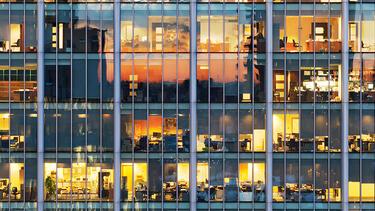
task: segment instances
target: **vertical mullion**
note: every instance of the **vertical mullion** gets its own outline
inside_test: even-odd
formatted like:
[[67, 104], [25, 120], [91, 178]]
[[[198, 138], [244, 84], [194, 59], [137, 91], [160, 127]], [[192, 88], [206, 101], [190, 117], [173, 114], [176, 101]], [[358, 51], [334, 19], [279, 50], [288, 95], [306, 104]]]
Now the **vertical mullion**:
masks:
[[[26, 136], [26, 102], [25, 96], [26, 71], [26, 50], [25, 45], [26, 47], [26, 40], [24, 35], [22, 40], [24, 48], [23, 51], [23, 87], [24, 91], [23, 106], [23, 134], [25, 138]], [[23, 180], [25, 184], [26, 179], [26, 173], [25, 175], [26, 169], [26, 164], [25, 166], [26, 156], [26, 140], [24, 140], [23, 153], [23, 157], [24, 171]], [[25, 19], [26, 13], [26, 4], [24, 1], [23, 8], [23, 22], [24, 26], [23, 28], [23, 32], [25, 35], [26, 27], [26, 17]], [[25, 198], [26, 189], [25, 185], [24, 185], [22, 189], [23, 193], [21, 196], [23, 199], [23, 209], [26, 210], [26, 196]]]
[[189, 5], [190, 7], [190, 69], [189, 97], [190, 111], [190, 153], [190, 166], [189, 170], [190, 180], [190, 211], [196, 211], [197, 191], [196, 193], [197, 186], [196, 182], [197, 168], [196, 142], [197, 126], [197, 116], [196, 112], [197, 96], [197, 80], [196, 82], [197, 74], [197, 39], [196, 41], [197, 35], [196, 36], [197, 30], [197, 1], [190, 1]]
[[59, 114], [59, 97], [58, 93], [59, 81], [58, 72], [59, 74], [58, 61], [59, 63], [58, 56], [58, 39], [59, 35], [58, 24], [58, 5], [56, 0], [55, 2], [55, 17], [56, 37], [55, 56], [55, 80], [56, 84], [55, 95], [56, 96], [55, 101], [56, 108], [55, 113], [56, 111], [55, 126], [56, 130], [55, 137], [55, 142], [56, 146], [55, 153], [55, 159], [56, 163], [55, 168], [56, 166], [55, 172], [56, 170], [55, 187], [55, 209], [57, 210], [57, 195], [58, 186], [57, 188], [58, 180], [58, 175], [57, 171], [58, 165], [58, 157], [59, 145], [58, 147], [59, 140], [58, 136], [59, 130], [59, 120], [58, 122]]
[[[283, 123], [284, 127], [283, 134], [283, 142], [284, 148], [283, 152], [284, 156], [283, 158], [284, 168], [284, 210], [286, 210], [286, 201], [287, 197], [286, 193], [287, 185], [287, 165], [286, 140], [286, 131], [285, 127], [286, 123], [286, 110], [285, 106], [286, 106], [285, 100], [286, 102], [285, 94], [286, 92], [285, 87], [286, 81], [285, 83], [286, 75], [286, 70], [287, 66], [286, 62], [287, 54], [286, 55], [287, 48], [287, 44], [285, 41], [284, 48], [283, 57], [284, 81], [284, 101], [283, 106], [284, 104], [283, 115], [284, 120]], [[287, 28], [286, 23], [287, 9], [287, 5], [286, 0], [284, 0], [284, 39], [286, 42], [286, 32]]]
[[[254, 15], [255, 9], [255, 5], [253, 0], [252, 2], [252, 8], [251, 15], [252, 13], [251, 22], [251, 45], [249, 50], [251, 54], [251, 63], [252, 69], [251, 67], [252, 72], [251, 72], [253, 80], [251, 80], [251, 100], [252, 126], [251, 130], [252, 136], [252, 143], [251, 150], [252, 156], [251, 154], [252, 164], [252, 170], [251, 168], [252, 174], [252, 190], [256, 189], [255, 188], [254, 181], [254, 176], [255, 150], [254, 152], [255, 144], [255, 136], [254, 132], [255, 126], [254, 127], [255, 122], [254, 118], [255, 112], [254, 107], [255, 109], [255, 94], [254, 87], [255, 89], [254, 82], [254, 67], [255, 67], [254, 63], [255, 55], [254, 57], [255, 52], [254, 47], [254, 29], [255, 23], [254, 18], [255, 20], [255, 13]], [[254, 210], [255, 204], [255, 195], [253, 190], [252, 199], [251, 197], [252, 206], [252, 210]]]
[[[98, 68], [100, 76], [99, 83], [99, 119], [99, 160], [100, 164], [99, 181], [99, 200], [100, 210], [104, 209], [103, 208], [102, 200], [103, 180], [103, 168], [102, 164], [103, 158], [102, 131], [103, 125], [103, 91], [102, 93], [103, 85], [103, 53], [104, 49], [102, 35], [103, 31], [103, 27], [102, 23], [103, 19], [102, 10], [102, 0], [100, 0], [99, 23], [100, 27], [99, 32], [100, 37], [99, 50], [99, 61], [100, 67]], [[120, 170], [117, 164], [119, 163], [120, 156], [118, 154], [120, 150], [117, 146], [117, 144], [120, 139], [116, 138], [114, 140], [114, 172], [116, 172], [114, 176], [114, 181], [120, 182], [116, 184], [121, 184], [121, 180], [118, 180], [118, 173], [120, 173]], [[115, 15], [114, 26], [114, 60], [115, 66], [119, 65], [120, 62], [119, 57], [120, 56], [117, 48], [116, 41], [118, 38], [116, 31], [118, 29], [116, 20], [121, 17], [120, 14]], [[116, 89], [119, 84], [116, 83], [118, 78], [118, 71], [115, 67], [114, 72], [114, 89], [114, 110], [119, 111], [119, 93], [116, 93]], [[120, 197], [118, 193], [117, 188], [115, 188], [114, 193], [114, 210], [119, 210]], [[120, 119], [120, 112], [114, 113], [114, 119]], [[116, 6], [114, 4], [114, 13], [121, 8]], [[116, 129], [118, 125], [119, 120], [114, 123], [114, 128]], [[114, 133], [114, 136], [118, 135], [117, 129]]]
[[[177, 0], [176, 5], [176, 38], [177, 36], [176, 43], [176, 56], [175, 54], [176, 60], [176, 103], [175, 101], [176, 109], [175, 108], [176, 116], [176, 170], [176, 200], [176, 208], [178, 211], [179, 203], [179, 193], [178, 188], [179, 190], [178, 184], [178, 180], [179, 176], [178, 171], [179, 158], [178, 145], [178, 140], [179, 116], [178, 100], [179, 98], [178, 92], [179, 88], [178, 80], [179, 78], [178, 71], [179, 51], [179, 32], [178, 34], [179, 28], [179, 5]], [[182, 149], [184, 148], [183, 146]]]
[[[114, 97], [113, 104], [114, 126], [114, 171], [115, 175], [114, 182], [116, 184], [114, 190], [114, 210], [119, 211], [121, 208], [121, 141], [121, 5], [120, 0], [115, 0], [113, 5], [114, 33], [114, 47], [113, 51], [114, 57]], [[100, 124], [101, 131], [100, 138], [101, 145], [103, 145], [103, 78], [103, 63], [101, 62], [101, 87], [100, 91], [101, 95]], [[101, 161], [100, 163], [101, 167], [101, 175], [100, 182], [102, 183], [103, 174], [103, 153], [102, 147], [100, 147]], [[101, 12], [100, 10], [101, 18], [101, 35], [103, 32], [103, 1], [101, 1]], [[101, 42], [102, 53], [104, 48], [103, 43], [103, 36], [101, 36]], [[103, 191], [100, 189], [100, 199], [102, 200]], [[102, 62], [103, 60], [103, 55], [99, 55]], [[101, 209], [103, 209], [102, 202], [101, 203]], [[103, 186], [102, 184], [100, 186], [103, 190]]]
[[342, 3], [342, 52], [341, 50], [342, 56], [342, 70], [341, 75], [342, 79], [341, 83], [342, 87], [341, 122], [342, 122], [341, 127], [341, 185], [342, 195], [341, 193], [342, 201], [342, 209], [347, 211], [348, 207], [348, 185], [349, 171], [348, 146], [347, 142], [348, 138], [349, 122], [349, 118], [348, 114], [349, 110], [348, 91], [348, 74], [349, 60], [348, 56], [349, 52], [348, 41], [348, 33], [349, 11], [349, 6], [348, 0], [343, 0]]
[[222, 62], [223, 68], [223, 73], [222, 71], [223, 79], [223, 91], [222, 98], [223, 96], [222, 105], [222, 124], [223, 126], [222, 130], [223, 139], [222, 152], [223, 158], [222, 167], [222, 171], [223, 179], [222, 177], [223, 187], [223, 197], [222, 201], [223, 205], [222, 207], [224, 211], [225, 209], [225, 179], [224, 181], [225, 175], [225, 147], [226, 149], [225, 142], [225, 126], [226, 128], [225, 119], [225, 110], [226, 112], [225, 105], [225, 57], [226, 53], [225, 46], [225, 0], [223, 0], [222, 14], [223, 18], [223, 51], [222, 55], [223, 63]]
[[[313, 12], [314, 16], [313, 21], [313, 29], [314, 27], [313, 36], [313, 41], [314, 39], [313, 46], [313, 83], [314, 81], [313, 89], [314, 87], [313, 94], [313, 129], [314, 127], [313, 134], [313, 151], [314, 157], [313, 155], [314, 163], [314, 168], [316, 171], [316, 148], [317, 150], [316, 141], [316, 102], [315, 104], [316, 99], [316, 95], [315, 91], [316, 89], [315, 84], [316, 86], [315, 79], [315, 67], [316, 63], [315, 58], [316, 60], [315, 43], [316, 45], [315, 38], [315, 22], [316, 8], [316, 4], [314, 0], [313, 7]], [[314, 170], [314, 179], [313, 177], [314, 183], [314, 189], [315, 191], [316, 179], [316, 173]], [[315, 196], [314, 198], [314, 207], [315, 205]], [[328, 166], [327, 169], [328, 171]]]
[[[132, 169], [132, 194], [131, 205], [132, 203], [131, 209], [134, 210], [135, 204], [134, 195], [135, 197], [134, 192], [135, 188], [134, 187], [134, 162], [135, 152], [134, 148], [135, 144], [134, 131], [135, 133], [134, 124], [134, 117], [135, 113], [134, 104], [134, 67], [135, 63], [134, 60], [135, 56], [134, 51], [134, 19], [135, 21], [134, 14], [135, 14], [134, 9], [134, 0], [132, 3], [132, 49], [131, 55], [132, 54], [131, 58], [132, 62], [132, 107], [131, 105], [132, 113], [132, 142], [131, 140], [132, 148], [131, 146], [132, 152], [132, 165], [131, 163]], [[147, 198], [148, 196], [148, 180], [147, 178]], [[148, 170], [148, 161], [146, 165], [147, 167]], [[148, 18], [148, 14], [147, 17], [145, 18]], [[147, 150], [147, 145], [146, 148]]]
[[162, 121], [161, 136], [161, 144], [162, 142], [161, 149], [161, 165], [162, 185], [162, 189], [161, 187], [162, 193], [162, 198], [161, 202], [162, 210], [164, 210], [164, 190], [163, 186], [164, 182], [164, 137], [164, 90], [164, 79], [163, 75], [164, 69], [163, 71], [164, 63], [164, 1], [162, 1], [161, 4], [161, 15], [162, 35], [162, 41], [161, 46], [162, 44], [161, 57], [161, 117]]
[[240, 156], [239, 151], [240, 153], [240, 147], [239, 138], [240, 134], [239, 129], [240, 123], [239, 119], [240, 117], [239, 113], [240, 109], [240, 104], [239, 106], [240, 101], [239, 100], [240, 92], [239, 85], [240, 87], [239, 79], [240, 55], [240, 30], [239, 18], [240, 16], [240, 5], [238, 0], [237, 3], [237, 65], [237, 77], [238, 75], [237, 82], [237, 140], [235, 141], [239, 142], [237, 144], [237, 175], [238, 179], [237, 190], [238, 194], [237, 195], [237, 210], [239, 210], [240, 206], [240, 200], [239, 193], [240, 195], [239, 181], [239, 177], [240, 173], [239, 172], [240, 168], [239, 164], [240, 160]]
[[38, 27], [37, 33], [38, 37], [37, 46], [38, 70], [37, 73], [37, 108], [37, 135], [38, 133], [37, 140], [37, 168], [38, 172], [37, 177], [37, 211], [43, 211], [44, 203], [44, 167], [43, 169], [44, 163], [44, 4], [43, 0], [37, 0], [37, 11], [38, 15], [37, 20], [37, 29]]
[[[330, 155], [332, 142], [331, 133], [331, 106], [330, 91], [331, 93], [330, 86], [330, 77], [331, 73], [330, 66], [330, 32], [331, 34], [330, 25], [330, 2], [328, 2], [328, 47], [327, 51], [328, 57], [327, 66], [328, 64], [328, 95], [327, 99], [328, 119], [328, 129], [329, 127], [328, 134], [328, 152], [327, 150], [328, 156], [328, 167], [329, 171], [328, 184], [328, 193], [330, 192], [331, 186], [331, 179], [330, 175], [331, 173], [330, 169], [331, 165], [331, 159]], [[331, 199], [329, 198], [328, 208], [330, 208], [330, 205]], [[330, 197], [330, 194], [328, 194], [328, 197]]]
[[[70, 209], [73, 209], [73, 199], [72, 194], [73, 194], [72, 190], [73, 184], [72, 170], [73, 164], [73, 54], [71, 49], [70, 54], [70, 67], [71, 73], [70, 71], [71, 76], [70, 81], [70, 86], [71, 90], [70, 95], [71, 93], [70, 99], [71, 97], [70, 104], [70, 137], [70, 156], [70, 183]], [[73, 31], [72, 24], [69, 25], [71, 25], [70, 30], [70, 47], [72, 50], [73, 42]], [[73, 7], [72, 1], [69, 3], [70, 7], [70, 23], [72, 23], [72, 19]]]
[[[146, 105], [146, 109], [147, 129], [147, 143], [146, 152], [147, 166], [149, 167], [149, 143], [149, 101], [150, 97], [149, 90], [149, 65], [150, 49], [149, 42], [150, 38], [149, 33], [149, 27], [147, 27], [147, 91]], [[147, 181], [147, 209], [149, 209], [149, 199], [150, 201], [149, 192], [149, 178]], [[147, 15], [147, 26], [149, 25], [149, 17], [150, 13], [149, 8], [149, 4], [150, 0], [147, 0], [147, 7], [146, 11]], [[148, 170], [147, 174], [149, 177], [150, 169], [148, 168], [146, 169]]]
[[[360, 128], [360, 135], [359, 133], [360, 141], [360, 157], [359, 161], [360, 167], [360, 189], [359, 187], [360, 193], [360, 209], [362, 209], [362, 176], [363, 178], [362, 171], [362, 167], [363, 169], [362, 162], [362, 155], [363, 151], [362, 144], [362, 126], [363, 102], [362, 97], [363, 85], [362, 87], [363, 81], [363, 57], [362, 46], [361, 44], [360, 53], [360, 57], [359, 55], [360, 61], [360, 103], [359, 107], [360, 115], [360, 124], [359, 122]], [[360, 31], [360, 43], [362, 43], [362, 31], [363, 11], [363, 5], [361, 0], [360, 2], [360, 19], [359, 23]]]
[[[299, 0], [298, 5], [298, 12], [299, 16], [298, 21], [298, 38], [299, 42], [298, 47], [298, 91], [298, 110], [299, 126], [299, 130], [297, 131], [301, 131], [301, 123], [300, 119], [301, 115], [301, 97], [300, 92], [301, 68], [301, 22], [301, 0]], [[302, 152], [301, 145], [301, 137], [300, 134], [298, 138], [299, 142], [298, 144], [299, 160], [299, 178], [301, 178], [301, 154], [302, 156], [301, 150]], [[299, 189], [299, 207], [301, 210], [301, 181], [299, 181], [298, 189]], [[315, 193], [314, 190], [315, 186], [313, 184], [313, 193]], [[314, 208], [314, 198], [313, 200], [313, 210]]]
[[[210, 203], [211, 205], [211, 156], [211, 152], [210, 148], [211, 144], [211, 80], [209, 80], [208, 83], [208, 100], [207, 98], [208, 106], [208, 135], [209, 139], [208, 154], [208, 194], [208, 210], [211, 210]], [[208, 5], [208, 42], [208, 50], [207, 48], [208, 54], [208, 75], [210, 79], [211, 71], [211, 35], [211, 4], [209, 0]]]
[[87, 136], [88, 130], [87, 126], [88, 122], [87, 120], [88, 114], [88, 66], [87, 68], [88, 62], [88, 46], [87, 41], [88, 35], [87, 37], [88, 19], [88, 4], [86, 0], [85, 5], [85, 41], [86, 39], [85, 46], [85, 74], [86, 85], [85, 94], [85, 210], [89, 210], [87, 208], [88, 202], [87, 197], [88, 199], [87, 190], [87, 169], [88, 163], [87, 165], [88, 159], [88, 146], [87, 148], [88, 142], [88, 134]]
[[[8, 48], [9, 48], [8, 53], [8, 70], [9, 68], [8, 77], [9, 75], [8, 82], [8, 91], [9, 89], [8, 96], [8, 109], [9, 117], [8, 121], [9, 127], [8, 134], [9, 138], [8, 155], [8, 162], [10, 166], [11, 160], [11, 151], [10, 147], [11, 125], [11, 44], [10, 40], [11, 36], [11, 26], [10, 22], [11, 14], [11, 5], [10, 0], [9, 0], [8, 5], [9, 5], [8, 10], [8, 24], [9, 28], [8, 31], [9, 35], [9, 39]], [[11, 180], [10, 171], [8, 171], [8, 209], [10, 210], [11, 205], [10, 200], [11, 202], [11, 191], [10, 193], [11, 187]]]
[[272, 102], [273, 98], [272, 91], [273, 84], [272, 65], [272, 41], [273, 43], [272, 36], [272, 8], [273, 4], [272, 1], [266, 1], [266, 35], [267, 33], [266, 40], [266, 69], [265, 67], [266, 73], [266, 101], [266, 140], [266, 211], [272, 211], [272, 197], [273, 199], [272, 192], [272, 162], [273, 164], [272, 157], [273, 140], [272, 133], [272, 125], [273, 106]]

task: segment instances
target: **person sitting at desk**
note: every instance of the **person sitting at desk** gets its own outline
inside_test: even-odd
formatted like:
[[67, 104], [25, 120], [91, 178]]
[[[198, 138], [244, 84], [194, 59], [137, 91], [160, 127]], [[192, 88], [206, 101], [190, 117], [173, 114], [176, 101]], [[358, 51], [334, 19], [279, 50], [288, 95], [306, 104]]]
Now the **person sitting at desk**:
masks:
[[197, 195], [198, 201], [208, 201], [208, 193], [206, 188], [205, 187], [205, 183], [203, 182], [202, 181], [199, 187], [198, 193]]
[[256, 195], [255, 200], [258, 201], [263, 201], [264, 199], [264, 191], [265, 185], [260, 181], [262, 180], [258, 180], [258, 182], [255, 187], [255, 191]]

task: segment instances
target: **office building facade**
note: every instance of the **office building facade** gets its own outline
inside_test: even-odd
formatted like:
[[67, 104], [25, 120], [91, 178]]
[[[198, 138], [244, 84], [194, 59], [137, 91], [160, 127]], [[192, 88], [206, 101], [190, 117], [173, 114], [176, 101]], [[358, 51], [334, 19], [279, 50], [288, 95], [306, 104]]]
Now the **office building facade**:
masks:
[[0, 0], [0, 210], [261, 210], [375, 210], [375, 2], [371, 0], [278, 0], [230, 1], [183, 0], [179, 1], [143, 0], [126, 1], [116, 0]]

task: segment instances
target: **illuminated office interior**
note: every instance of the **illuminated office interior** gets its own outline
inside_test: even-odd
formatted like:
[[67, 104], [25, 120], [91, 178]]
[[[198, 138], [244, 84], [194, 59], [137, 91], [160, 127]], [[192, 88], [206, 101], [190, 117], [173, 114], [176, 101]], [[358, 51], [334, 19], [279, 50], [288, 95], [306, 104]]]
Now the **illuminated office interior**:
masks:
[[99, 210], [199, 210], [352, 210], [375, 210], [375, 5], [373, 0], [253, 0], [146, 1], [22, 0], [0, 0], [0, 210]]

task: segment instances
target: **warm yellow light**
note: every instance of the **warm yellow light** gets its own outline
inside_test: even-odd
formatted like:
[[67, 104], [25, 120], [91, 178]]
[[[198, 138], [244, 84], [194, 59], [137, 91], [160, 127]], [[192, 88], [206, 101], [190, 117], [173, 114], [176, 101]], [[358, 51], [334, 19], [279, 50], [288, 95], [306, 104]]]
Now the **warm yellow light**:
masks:
[[59, 36], [58, 34], [59, 38], [59, 48], [62, 49], [63, 47], [63, 23], [60, 23], [59, 26]]
[[111, 116], [111, 114], [103, 114], [103, 118], [110, 118]]
[[81, 162], [83, 163], [75, 163], [71, 164], [74, 166], [72, 167], [79, 168], [85, 167], [85, 163]]
[[78, 114], [78, 116], [77, 114], [78, 118], [86, 118], [86, 114]]
[[132, 81], [134, 77], [134, 81], [138, 81], [138, 75], [129, 75], [129, 80]]
[[2, 113], [4, 114], [0, 114], [0, 118], [9, 118], [10, 114], [8, 113]]
[[37, 117], [37, 114], [35, 113], [33, 114], [29, 114], [29, 117], [33, 117], [33, 118]]
[[251, 96], [250, 93], [243, 93], [242, 99], [245, 100], [250, 100]]
[[199, 69], [204, 70], [208, 70], [208, 66], [204, 65], [199, 67], [201, 68]]
[[224, 178], [224, 183], [229, 183], [230, 179], [231, 178], [226, 178], [228, 177]]

